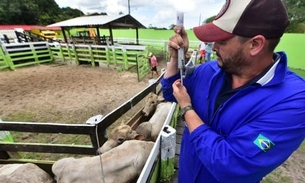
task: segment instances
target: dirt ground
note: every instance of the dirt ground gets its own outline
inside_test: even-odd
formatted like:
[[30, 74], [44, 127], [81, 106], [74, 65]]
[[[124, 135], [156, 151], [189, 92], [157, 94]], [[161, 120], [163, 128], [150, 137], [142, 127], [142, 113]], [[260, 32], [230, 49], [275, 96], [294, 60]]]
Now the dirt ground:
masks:
[[[99, 114], [105, 115], [148, 86], [149, 76], [138, 83], [136, 72], [120, 72], [114, 68], [107, 68], [93, 67], [89, 65], [72, 66], [66, 65], [40, 65], [24, 68], [20, 68], [15, 71], [0, 71], [0, 115], [3, 120], [10, 119], [16, 119], [26, 121], [30, 120], [35, 121], [64, 122], [69, 123], [83, 123], [92, 116]], [[22, 119], [17, 118], [22, 117]]]
[[[71, 123], [83, 123], [92, 116], [99, 114], [106, 115], [114, 109], [118, 107], [124, 102], [148, 86], [149, 76], [139, 83], [137, 80], [137, 76], [135, 72], [120, 72], [116, 69], [95, 67], [88, 65], [73, 66], [56, 64], [43, 65], [20, 68], [15, 71], [0, 71], [0, 118], [5, 121], [29, 121]], [[305, 148], [302, 148], [280, 167], [266, 178], [263, 182], [304, 183], [305, 177]], [[165, 63], [161, 63], [159, 69], [164, 68]], [[21, 139], [25, 139], [29, 137], [27, 135]]]

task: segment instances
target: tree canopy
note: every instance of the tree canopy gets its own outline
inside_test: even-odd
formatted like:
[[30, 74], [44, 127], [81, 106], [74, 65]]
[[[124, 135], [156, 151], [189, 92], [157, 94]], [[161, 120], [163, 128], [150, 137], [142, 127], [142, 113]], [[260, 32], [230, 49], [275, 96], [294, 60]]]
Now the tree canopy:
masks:
[[64, 8], [60, 8], [57, 3], [53, 0], [0, 0], [0, 24], [14, 24], [37, 25], [47, 25], [68, 19], [84, 15], [84, 13], [77, 9], [73, 9], [69, 7]]
[[290, 23], [286, 31], [292, 33], [292, 32], [299, 33], [305, 33], [305, 1], [303, 0], [283, 0], [284, 3], [287, 9], [290, 22]]

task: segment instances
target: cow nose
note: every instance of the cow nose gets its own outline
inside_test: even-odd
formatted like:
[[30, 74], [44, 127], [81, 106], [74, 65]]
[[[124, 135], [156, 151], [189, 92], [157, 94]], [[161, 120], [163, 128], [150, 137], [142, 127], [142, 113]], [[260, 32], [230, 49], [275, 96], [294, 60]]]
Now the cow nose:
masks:
[[96, 155], [98, 155], [102, 154], [99, 149], [97, 150], [96, 151]]
[[148, 116], [149, 114], [143, 110], [142, 109], [142, 113], [144, 116]]

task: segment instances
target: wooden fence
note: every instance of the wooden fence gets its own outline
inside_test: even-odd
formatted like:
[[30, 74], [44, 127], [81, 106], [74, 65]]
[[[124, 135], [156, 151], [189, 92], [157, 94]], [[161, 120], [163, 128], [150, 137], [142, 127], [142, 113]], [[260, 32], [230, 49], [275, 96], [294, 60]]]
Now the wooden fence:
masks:
[[[162, 77], [162, 74], [157, 80], [139, 93], [128, 100], [116, 109], [100, 119], [97, 118], [96, 122], [93, 124], [85, 123], [87, 124], [65, 124], [51, 123], [29, 122], [24, 122], [0, 121], [0, 131], [3, 132], [8, 131], [37, 133], [54, 134], [64, 134], [62, 135], [77, 134], [86, 135], [90, 137], [91, 141], [91, 145], [81, 145], [61, 144], [39, 143], [29, 143], [6, 141], [0, 141], [0, 164], [19, 163], [27, 163], [29, 162], [34, 163], [52, 175], [51, 167], [54, 161], [21, 159], [12, 159], [7, 152], [23, 152], [54, 153], [91, 155], [95, 155], [97, 150], [106, 140], [105, 136], [106, 128], [108, 127], [142, 100], [151, 92], [160, 93], [160, 88], [158, 86]], [[147, 169], [150, 171], [155, 161], [157, 157], [156, 153], [160, 152], [160, 144], [156, 144], [155, 150], [158, 151], [153, 153], [156, 155], [152, 155], [155, 159], [151, 160], [150, 165]], [[140, 123], [139, 116], [138, 116], [136, 121], [130, 121], [130, 125], [134, 127]], [[146, 180], [148, 176], [146, 171], [145, 176]], [[168, 117], [169, 122], [172, 117]]]
[[115, 67], [119, 70], [129, 70], [135, 68], [138, 75], [138, 81], [142, 80], [146, 76], [150, 69], [149, 64], [147, 57], [148, 53], [147, 47], [142, 45], [115, 45], [111, 46], [103, 45], [85, 45], [63, 44], [49, 43], [51, 51], [55, 59], [59, 59], [65, 62], [72, 64], [78, 65], [82, 63], [88, 63], [92, 65], [92, 66], [111, 67], [111, 66]]
[[0, 49], [0, 69], [3, 69], [10, 68], [10, 66], [6, 58], [6, 56], [2, 49]]
[[0, 51], [0, 59], [2, 56], [2, 65], [1, 69], [5, 68], [9, 68], [13, 70], [18, 67], [28, 66], [31, 65], [44, 63], [53, 61], [53, 56], [51, 53], [51, 51], [47, 42], [30, 42], [26, 43], [18, 43], [6, 44], [2, 44], [2, 48]]
[[138, 75], [138, 81], [142, 80], [149, 72], [149, 63], [147, 58], [148, 52], [147, 47], [142, 45], [116, 45], [112, 46], [92, 45], [85, 45], [63, 44], [43, 42], [30, 42], [28, 43], [1, 44], [0, 55], [0, 69], [9, 69], [13, 70], [20, 67], [44, 63], [48, 62], [52, 62], [56, 59], [58, 59], [65, 63], [78, 65], [83, 63], [90, 64], [93, 66], [116, 67], [119, 71], [124, 70], [129, 70], [134, 68]]

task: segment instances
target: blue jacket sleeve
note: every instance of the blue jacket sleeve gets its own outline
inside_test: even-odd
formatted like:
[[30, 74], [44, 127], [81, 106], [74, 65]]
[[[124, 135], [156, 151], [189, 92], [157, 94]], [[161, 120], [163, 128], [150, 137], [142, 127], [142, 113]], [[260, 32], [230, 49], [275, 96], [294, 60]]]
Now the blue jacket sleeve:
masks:
[[197, 156], [214, 177], [221, 182], [228, 182], [228, 180], [234, 180], [234, 182], [250, 182], [266, 175], [278, 166], [282, 164], [300, 145], [303, 141], [305, 137], [305, 94], [282, 101], [276, 106], [264, 112], [264, 114], [241, 127], [237, 129], [228, 136], [223, 136], [215, 132], [205, 125], [200, 126], [191, 133], [189, 139], [196, 152]]
[[174, 96], [173, 97], [173, 92], [172, 85], [174, 82], [175, 81], [180, 78], [180, 74], [177, 74], [173, 76], [168, 78], [162, 78], [161, 83], [162, 87], [162, 91], [164, 99], [167, 101], [176, 102], [176, 100]]

